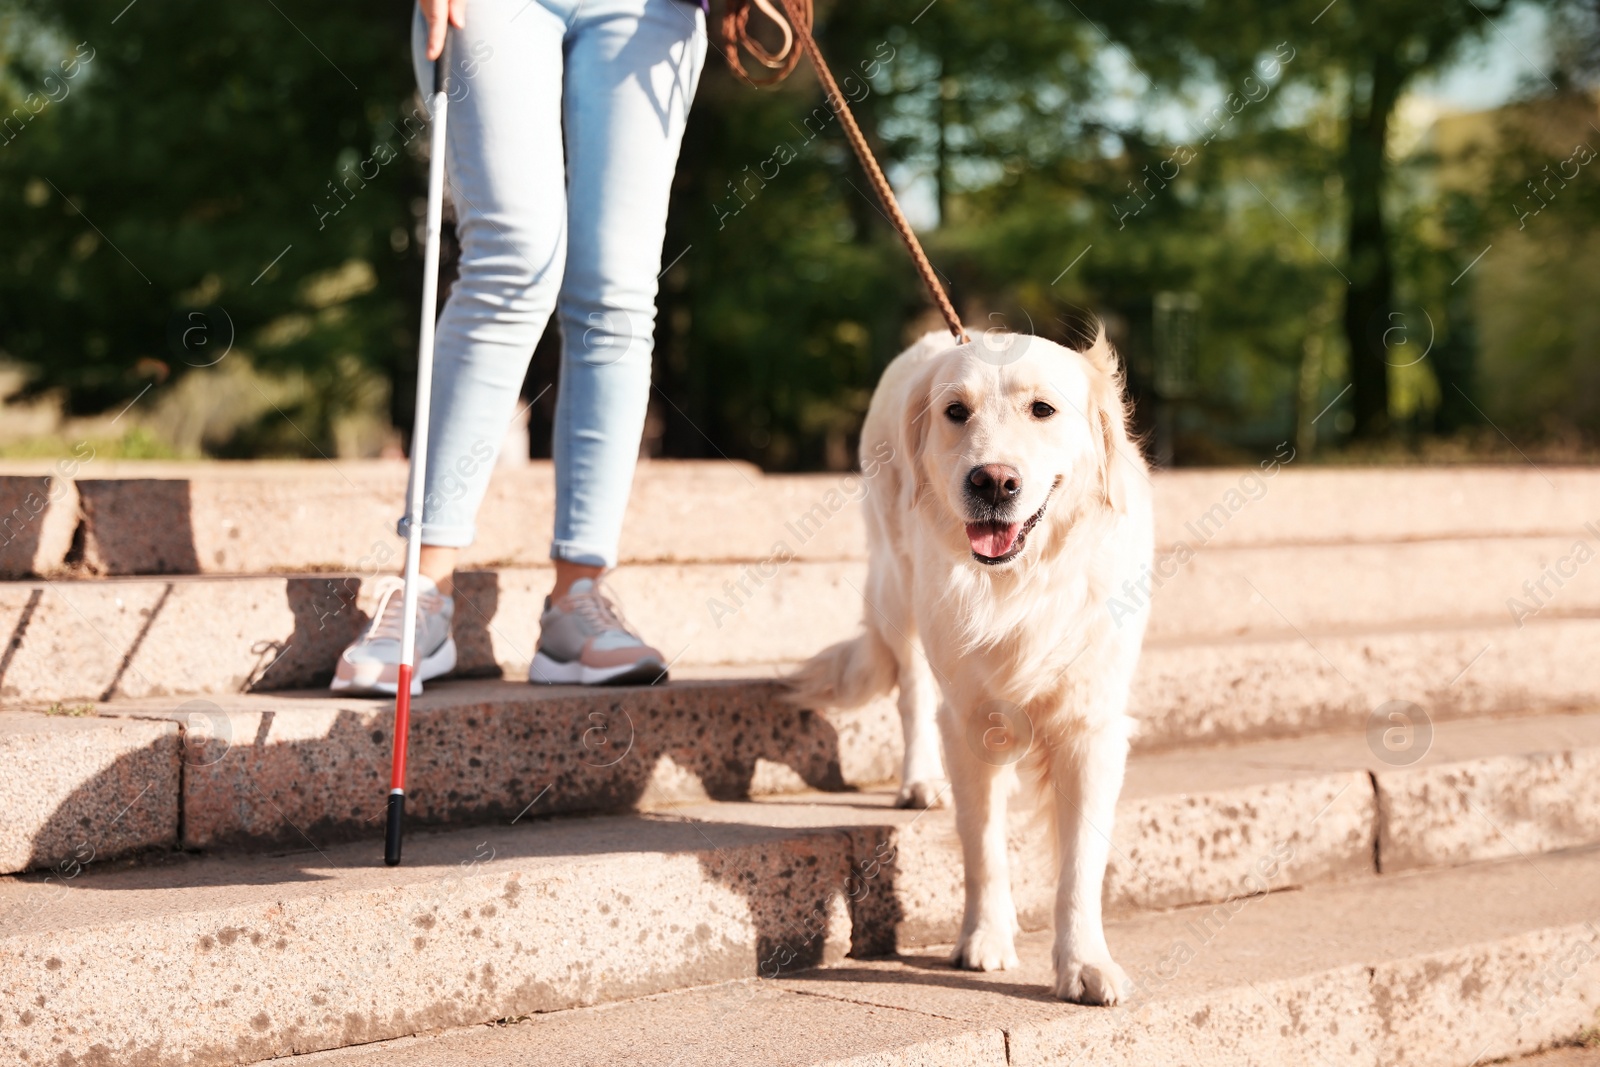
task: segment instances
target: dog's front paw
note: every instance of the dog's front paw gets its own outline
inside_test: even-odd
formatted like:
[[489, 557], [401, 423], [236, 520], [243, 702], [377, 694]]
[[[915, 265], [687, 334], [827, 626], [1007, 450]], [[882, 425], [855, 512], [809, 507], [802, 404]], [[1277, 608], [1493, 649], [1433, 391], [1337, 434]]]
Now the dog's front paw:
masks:
[[1122, 968], [1107, 955], [1091, 959], [1058, 952], [1055, 963], [1056, 978], [1054, 988], [1055, 995], [1062, 1000], [1093, 1006], [1113, 1006], [1126, 998], [1131, 991], [1129, 980]]
[[1019, 962], [1014, 947], [1014, 934], [1010, 928], [991, 925], [979, 925], [976, 929], [961, 938], [952, 954], [952, 962], [964, 969], [984, 971], [1001, 970], [1017, 967]]
[[940, 779], [929, 779], [905, 783], [900, 789], [895, 802], [895, 808], [912, 809], [926, 809], [942, 806], [942, 797], [948, 790], [948, 783]]

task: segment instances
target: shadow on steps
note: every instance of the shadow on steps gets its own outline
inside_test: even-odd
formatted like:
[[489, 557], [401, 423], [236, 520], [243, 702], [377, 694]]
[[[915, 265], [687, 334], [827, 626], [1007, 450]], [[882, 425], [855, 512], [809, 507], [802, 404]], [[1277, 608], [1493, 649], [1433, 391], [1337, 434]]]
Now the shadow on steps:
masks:
[[[703, 681], [621, 689], [541, 688], [516, 683], [465, 680], [434, 683], [413, 705], [407, 789], [408, 824], [416, 828], [515, 823], [540, 816], [626, 812], [692, 800], [731, 800], [803, 788], [843, 791], [839, 732], [826, 716], [782, 703], [776, 682]], [[51, 814], [30, 828], [32, 869], [116, 855], [104, 843], [97, 811], [113, 816], [150, 790], [181, 795], [176, 822], [146, 844], [189, 849], [315, 847], [381, 837], [392, 745], [392, 703], [386, 699], [336, 698], [323, 690], [280, 693], [156, 698], [119, 707], [124, 717], [176, 721], [181, 731], [172, 742], [182, 775], [140, 748], [79, 777], [69, 792], [52, 801]]]

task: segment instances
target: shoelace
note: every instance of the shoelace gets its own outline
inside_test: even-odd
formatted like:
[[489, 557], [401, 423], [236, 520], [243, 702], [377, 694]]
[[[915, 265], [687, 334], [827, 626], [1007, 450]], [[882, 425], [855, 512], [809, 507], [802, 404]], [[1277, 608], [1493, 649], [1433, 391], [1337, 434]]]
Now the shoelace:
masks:
[[[374, 622], [367, 636], [369, 640], [401, 640], [404, 620], [403, 583], [397, 581], [386, 588], [374, 610]], [[423, 595], [418, 598], [418, 611], [424, 614], [428, 613], [430, 597]]]
[[629, 634], [633, 632], [621, 615], [614, 602], [596, 587], [587, 593], [579, 594], [568, 593], [565, 599], [568, 606], [599, 632], [610, 630], [620, 630]]

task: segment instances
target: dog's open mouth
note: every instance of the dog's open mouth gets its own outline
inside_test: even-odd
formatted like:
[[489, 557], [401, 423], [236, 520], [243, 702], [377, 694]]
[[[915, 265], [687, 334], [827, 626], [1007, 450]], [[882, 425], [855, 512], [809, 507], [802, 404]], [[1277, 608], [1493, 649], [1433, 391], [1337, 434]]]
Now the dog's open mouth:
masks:
[[1054, 488], [1037, 511], [1022, 523], [982, 522], [967, 523], [965, 527], [973, 556], [977, 561], [986, 565], [997, 565], [1015, 558], [1023, 550], [1028, 532], [1043, 518]]

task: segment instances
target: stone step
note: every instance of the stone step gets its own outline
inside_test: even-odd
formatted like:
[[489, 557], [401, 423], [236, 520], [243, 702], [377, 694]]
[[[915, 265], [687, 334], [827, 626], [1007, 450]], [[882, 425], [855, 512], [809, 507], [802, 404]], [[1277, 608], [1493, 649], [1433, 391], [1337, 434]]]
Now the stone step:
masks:
[[91, 705], [80, 705], [51, 713], [0, 711], [0, 826], [0, 873], [59, 866], [65, 870], [99, 855], [116, 856], [152, 848], [175, 847], [182, 793], [183, 728], [178, 722], [149, 718], [110, 718], [93, 715]]
[[[0, 466], [0, 577], [58, 573], [73, 564], [100, 574], [305, 572], [386, 570], [399, 555], [394, 531], [407, 470], [400, 461], [193, 463], [106, 461], [91, 456], [59, 461], [4, 461]], [[1155, 473], [1157, 542], [1167, 550], [1258, 545], [1361, 543], [1468, 537], [1584, 537], [1583, 524], [1599, 519], [1600, 472], [1586, 469], [1462, 468], [1305, 469], [1290, 464], [1272, 467]], [[641, 465], [634, 485], [620, 553], [625, 562], [766, 561], [779, 549], [804, 559], [859, 559], [865, 550], [858, 502], [870, 484], [848, 474], [765, 475], [747, 464], [655, 460]], [[547, 462], [496, 471], [479, 518], [478, 539], [464, 556], [471, 566], [540, 565], [547, 557], [554, 480]], [[71, 547], [81, 521], [78, 552]]]
[[[666, 695], [653, 705], [614, 706], [601, 715], [589, 704], [530, 706], [507, 701], [417, 708], [407, 807], [413, 826], [512, 823], [558, 814], [626, 811], [638, 807], [714, 821], [749, 810], [721, 803], [749, 796], [776, 800], [760, 818], [825, 824], [920, 825], [940, 836], [940, 852], [949, 853], [947, 812], [923, 816], [884, 808], [889, 796], [841, 790], [883, 782], [895, 773], [896, 726], [886, 723], [877, 736], [840, 729], [810, 713], [787, 713], [787, 721], [726, 686], [713, 714], [687, 709]], [[1244, 845], [1296, 826], [1315, 827], [1318, 836], [1302, 843], [1297, 869], [1314, 878], [1372, 866], [1373, 789], [1357, 752], [1319, 760], [1320, 745], [1309, 740], [1299, 749], [1279, 743], [1135, 759], [1124, 803], [1124, 852], [1110, 897], [1135, 908], [1231, 895], [1257, 857]], [[188, 849], [303, 847], [370, 838], [381, 822], [388, 752], [387, 713], [357, 718], [350, 707], [263, 710], [260, 700], [253, 709], [175, 713], [187, 733], [178, 746], [185, 763], [176, 816], [145, 844]], [[106, 853], [92, 824], [18, 821], [19, 837], [33, 840], [31, 868]], [[85, 774], [77, 792], [102, 799], [107, 817], [140, 797], [137, 784]], [[928, 874], [950, 878], [952, 853]], [[1227, 821], [1221, 812], [1249, 805], [1252, 814]], [[832, 787], [831, 793], [802, 792], [810, 786]]]
[[[891, 781], [898, 769], [899, 723], [889, 698], [849, 711], [802, 712], [783, 705], [776, 680], [746, 677], [687, 679], [648, 689], [590, 690], [471, 680], [434, 682], [417, 704], [413, 729], [413, 812], [437, 820], [493, 818], [519, 811], [559, 773], [568, 783], [539, 811], [613, 810], [691, 785], [716, 798]], [[280, 811], [296, 826], [349, 834], [363, 825], [381, 791], [392, 711], [389, 701], [292, 691], [119, 699], [107, 704], [63, 702], [0, 718], [0, 786], [19, 832], [1, 870], [61, 863], [83, 843], [73, 830], [92, 810], [103, 820], [135, 799], [123, 781], [160, 782], [152, 802], [123, 815], [122, 837], [99, 842], [112, 852], [173, 842], [178, 815], [173, 789], [183, 762], [185, 845], [200, 846], [286, 834]], [[1415, 751], [1426, 750], [1425, 734], [1456, 720], [1594, 707], [1591, 656], [1600, 621], [1536, 619], [1521, 629], [1456, 629], [1151, 647], [1145, 653], [1130, 708], [1142, 726], [1135, 749], [1148, 752], [1331, 732], [1402, 741], [1409, 722]], [[141, 679], [172, 666], [153, 654], [125, 677]], [[183, 731], [116, 718], [75, 718], [96, 713], [177, 722]], [[171, 680], [186, 682], [181, 661]]]
[[[393, 569], [403, 543], [395, 534], [408, 472], [403, 461], [339, 461], [335, 463], [265, 462], [226, 463], [97, 462], [57, 465], [11, 461], [0, 463], [0, 521], [7, 535], [0, 549], [0, 576], [51, 575], [74, 569], [105, 575], [353, 571], [364, 573]], [[655, 461], [641, 464], [633, 486], [620, 556], [624, 561], [763, 560], [771, 554], [775, 537], [786, 536], [797, 554], [810, 558], [845, 558], [862, 552], [860, 516], [840, 493], [860, 496], [860, 483], [840, 474], [766, 479], [754, 465], [727, 462]], [[541, 565], [547, 562], [555, 486], [549, 463], [497, 469], [478, 518], [477, 539], [464, 555], [466, 565]], [[76, 559], [69, 556], [75, 529], [82, 523]], [[792, 516], [799, 524], [784, 532], [783, 521]]]
[[[523, 1009], [498, 1025], [449, 1030], [287, 1060], [295, 1067], [523, 1067], [530, 1065], [677, 1067], [757, 1063], [779, 1067], [1033, 1067], [1086, 1064], [1114, 1067], [1320, 1064], [1359, 1067], [1469, 1067], [1575, 1040], [1594, 1031], [1600, 984], [1600, 855], [1587, 851], [1245, 898], [1224, 906], [1145, 915], [1108, 923], [1108, 943], [1136, 984], [1131, 1001], [1112, 1009], [1066, 1006], [1046, 995], [1051, 945], [1043, 933], [1019, 939], [1020, 968], [996, 973], [955, 972], [932, 946], [889, 959], [848, 961], [770, 980], [746, 979], [595, 1007], [540, 1012], [540, 990], [526, 990]], [[254, 1047], [277, 1054], [315, 1048], [318, 1035], [309, 1025], [287, 1037], [270, 1014], [286, 996], [275, 988], [234, 980], [235, 996], [248, 1000], [212, 1045], [220, 1053]], [[380, 1019], [383, 1003], [372, 1003], [338, 1040], [345, 1045], [388, 1031], [441, 1029], [488, 988], [480, 981], [430, 1019], [413, 1008]], [[143, 1025], [184, 1034], [195, 1021], [181, 1013]], [[449, 986], [443, 981], [413, 998], [417, 1008], [433, 1005]], [[248, 1032], [243, 1015], [259, 1006], [260, 1032]], [[578, 948], [598, 969], [601, 946]], [[495, 992], [507, 997], [498, 954]], [[260, 954], [236, 938], [235, 956]]]
[[[276, 819], [293, 852], [209, 856], [173, 852], [130, 865], [111, 858], [92, 812], [70, 828], [70, 850], [53, 871], [0, 880], [0, 1016], [24, 1023], [0, 1037], [12, 1063], [97, 1055], [107, 1062], [227, 1063], [623, 998], [775, 970], [946, 942], [959, 918], [960, 862], [948, 811], [899, 812], [886, 792], [779, 795], [752, 802], [708, 802], [727, 766], [702, 756], [710, 775], [691, 781], [708, 736], [726, 742], [718, 756], [747, 760], [755, 730], [721, 732], [663, 710], [633, 727], [621, 758], [572, 736], [579, 758], [534, 769], [500, 766], [538, 733], [507, 720], [475, 749], [460, 746], [440, 717], [418, 732], [413, 796], [420, 823], [449, 806], [496, 825], [410, 834], [403, 868], [378, 866], [382, 758], [242, 759], [243, 745], [226, 743], [245, 713], [206, 722], [200, 738], [186, 738], [181, 832], [175, 819], [165, 844], [216, 845], [229, 818]], [[1600, 839], [1600, 714], [1440, 725], [1413, 766], [1355, 736], [1137, 755], [1130, 767], [1105, 888], [1110, 915], [1213, 900], [1229, 915], [1261, 892], [1340, 880], [1369, 882], [1403, 868], [1516, 854], [1519, 863], [1556, 861], [1542, 853]], [[1029, 930], [1047, 925], [1051, 882], [1021, 814], [1012, 839], [1019, 916]], [[121, 773], [95, 793], [114, 828], [159, 786]], [[655, 809], [643, 815], [545, 819], [545, 814], [616, 794], [641, 797]], [[303, 801], [320, 784], [353, 810], [346, 826], [367, 840], [337, 845], [338, 821], [314, 822]], [[270, 749], [299, 725], [256, 713], [250, 749]], [[476, 759], [486, 780], [463, 776], [480, 795], [453, 795], [437, 778], [444, 761], [462, 771]], [[487, 703], [456, 717], [469, 730], [495, 717]]]
[[[10, 635], [0, 659], [0, 696], [20, 700], [103, 699], [118, 695], [289, 688], [326, 683], [340, 650], [359, 633], [374, 606], [374, 574], [364, 576], [144, 577], [103, 580], [43, 580], [0, 583], [0, 634]], [[1297, 638], [1304, 634], [1451, 627], [1468, 623], [1515, 633], [1531, 622], [1600, 617], [1600, 569], [1575, 565], [1572, 541], [1512, 539], [1208, 550], [1182, 564], [1167, 556], [1149, 591], [1134, 587], [1115, 594], [1106, 607], [1119, 619], [1154, 593], [1148, 647], [1230, 638]], [[629, 618], [676, 666], [747, 665], [795, 661], [858, 631], [866, 565], [849, 561], [795, 561], [784, 564], [640, 564], [619, 568], [608, 580]], [[546, 568], [514, 568], [458, 574], [456, 629], [462, 675], [524, 674], [537, 638], [540, 609], [552, 577]]]
[[1435, 721], [1591, 708], [1596, 705], [1592, 650], [1600, 636], [1600, 620], [1543, 618], [1519, 627], [1480, 625], [1357, 632], [1298, 632], [1294, 637], [1146, 645], [1133, 685], [1129, 710], [1141, 723], [1140, 743], [1153, 748], [1372, 728], [1396, 712]]
[[[1587, 706], [1595, 700], [1591, 650], [1600, 634], [1600, 619], [1562, 617], [1552, 613], [1514, 625], [1508, 621], [1348, 631], [1303, 628], [1284, 636], [1146, 643], [1131, 702], [1149, 737], [1168, 744], [1341, 728], [1360, 723], [1378, 705], [1397, 698], [1415, 701], [1439, 717], [1458, 717]], [[326, 684], [339, 652], [365, 625], [350, 589], [316, 579], [80, 583], [67, 590], [64, 582], [30, 590], [0, 589], [10, 639], [0, 652], [0, 698], [17, 705], [290, 689]], [[473, 609], [499, 594], [464, 590], [457, 618], [458, 676], [523, 676], [533, 633], [512, 640], [504, 629], [526, 617], [506, 611], [507, 624], [486, 623]], [[762, 624], [743, 627], [776, 660], [717, 668], [718, 656], [697, 657], [695, 640], [677, 650], [672, 666], [675, 677], [713, 672], [775, 676], [783, 671], [782, 624], [816, 617], [775, 599]], [[850, 626], [836, 618], [823, 620], [842, 633]]]
[[[1252, 884], [1343, 877], [1379, 864], [1385, 872], [1571, 847], [1600, 840], [1600, 713], [1461, 722], [1382, 721], [1375, 732], [1136, 752], [1125, 788], [1106, 895], [1112, 907], [1164, 907], [1229, 896]], [[654, 809], [715, 821], [748, 808], [707, 803], [751, 796], [775, 798], [761, 819], [785, 819], [785, 797], [810, 788], [849, 790], [891, 780], [898, 768], [898, 726], [889, 708], [822, 715], [779, 707], [769, 685], [710, 681], [607, 694], [476, 682], [438, 687], [416, 702], [408, 809], [414, 826], [511, 823], [557, 814]], [[15, 830], [6, 870], [52, 867], [59, 873], [140, 848], [321, 847], [372, 836], [381, 825], [389, 743], [387, 703], [284, 693], [112, 705], [123, 718], [71, 720], [79, 734], [95, 727], [125, 746], [121, 757], [78, 770], [82, 743], [64, 748], [60, 718], [35, 714], [32, 735], [17, 722], [0, 766], [0, 812]], [[870, 822], [874, 827], [919, 825], [938, 840], [916, 850], [941, 859], [916, 877], [954, 895], [959, 864], [944, 812], [922, 815], [884, 810], [885, 797], [846, 791], [799, 800], [805, 825]], [[901, 938], [941, 926], [913, 896], [899, 904]], [[1044, 922], [1049, 883], [1022, 876], [1017, 895], [1026, 914]], [[1282, 840], [1290, 846], [1288, 860], [1251, 843]], [[126, 738], [131, 726], [147, 727], [158, 739]]]
[[[896, 780], [901, 745], [898, 720], [888, 706], [822, 714], [785, 708], [770, 685], [708, 681], [610, 695], [569, 689], [550, 694], [515, 685], [471, 684], [428, 693], [413, 706], [408, 810], [414, 820], [439, 824], [494, 821], [527, 815], [620, 811], [685, 802], [865, 788]], [[1282, 791], [1301, 777], [1321, 778], [1329, 796], [1354, 773], [1375, 775], [1385, 814], [1378, 827], [1390, 869], [1501, 856], [1509, 846], [1542, 851], [1600, 840], [1600, 777], [1592, 773], [1600, 746], [1600, 715], [1592, 713], [1435, 723], [1423, 712], [1413, 722], [1382, 720], [1370, 730], [1218, 746], [1136, 750], [1125, 798], [1231, 794], [1226, 785]], [[285, 698], [245, 696], [190, 701], [176, 709], [153, 702], [112, 706], [120, 715], [176, 720], [182, 728], [184, 848], [270, 843], [328, 842], [367, 834], [379, 817], [386, 788], [391, 712], [385, 703], [304, 694]]]

